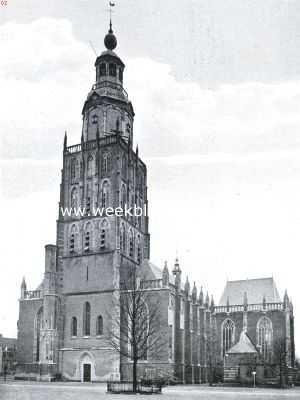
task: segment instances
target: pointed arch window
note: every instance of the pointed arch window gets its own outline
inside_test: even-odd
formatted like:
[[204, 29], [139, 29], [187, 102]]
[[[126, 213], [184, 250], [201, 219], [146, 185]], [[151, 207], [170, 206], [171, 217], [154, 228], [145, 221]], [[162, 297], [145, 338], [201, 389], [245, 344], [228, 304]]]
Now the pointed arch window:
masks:
[[72, 317], [71, 324], [71, 336], [76, 337], [77, 335], [77, 319], [76, 317]]
[[134, 239], [132, 231], [130, 229], [129, 234], [129, 257], [134, 257]]
[[101, 250], [105, 250], [108, 246], [108, 222], [105, 220], [101, 223], [100, 228], [100, 248]]
[[222, 347], [223, 357], [224, 357], [229, 349], [233, 346], [234, 342], [234, 333], [235, 327], [233, 321], [230, 319], [228, 319], [224, 321], [222, 325]]
[[126, 246], [126, 232], [124, 223], [122, 223], [120, 230], [120, 247], [121, 251], [125, 252]]
[[71, 182], [73, 182], [76, 178], [76, 160], [74, 157], [71, 161]]
[[105, 153], [102, 158], [102, 175], [105, 176], [109, 174], [111, 167], [111, 157], [110, 153]]
[[89, 222], [86, 226], [85, 230], [84, 239], [84, 251], [86, 252], [90, 251], [91, 245], [92, 232], [91, 231], [91, 225]]
[[85, 211], [89, 216], [91, 209], [91, 186], [89, 185], [87, 185], [86, 194], [86, 207]]
[[93, 175], [94, 171], [94, 160], [91, 154], [88, 158], [87, 163], [87, 173], [88, 177], [91, 177]]
[[121, 160], [121, 169], [123, 178], [126, 179], [127, 175], [127, 163], [126, 156], [124, 153]]
[[141, 262], [141, 245], [140, 236], [138, 236], [137, 241], [137, 261], [139, 265]]
[[270, 361], [271, 356], [272, 352], [272, 346], [273, 334], [272, 323], [270, 319], [266, 317], [262, 317], [258, 322], [257, 327], [257, 347], [259, 348], [260, 352], [263, 357], [265, 361]]
[[109, 183], [106, 181], [105, 181], [102, 186], [101, 196], [101, 200], [102, 206], [103, 208], [107, 208], [109, 205]]
[[71, 203], [72, 213], [74, 213], [74, 209], [75, 211], [78, 207], [78, 191], [76, 187], [74, 187], [71, 192]]
[[99, 336], [103, 334], [103, 318], [100, 314], [97, 318], [96, 325], [96, 335]]
[[124, 211], [125, 210], [126, 198], [127, 198], [125, 185], [122, 185], [121, 192], [121, 207]]
[[91, 307], [89, 302], [85, 302], [84, 306], [83, 321], [83, 335], [86, 336], [90, 336], [90, 330], [91, 312]]
[[76, 229], [75, 225], [73, 225], [70, 232], [69, 247], [70, 253], [74, 253], [76, 248]]

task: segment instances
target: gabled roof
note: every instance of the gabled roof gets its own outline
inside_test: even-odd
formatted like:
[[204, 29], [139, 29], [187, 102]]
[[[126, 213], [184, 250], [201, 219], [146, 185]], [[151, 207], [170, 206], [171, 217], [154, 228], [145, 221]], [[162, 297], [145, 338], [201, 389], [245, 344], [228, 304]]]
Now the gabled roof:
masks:
[[249, 337], [245, 331], [242, 331], [238, 343], [237, 343], [226, 352], [229, 354], [233, 354], [250, 353], [254, 354], [258, 352], [257, 351], [254, 345]]
[[229, 299], [229, 305], [242, 305], [244, 297], [245, 291], [247, 295], [248, 304], [258, 304], [263, 302], [263, 297], [265, 297], [267, 303], [272, 303], [281, 302], [281, 300], [273, 278], [262, 278], [258, 279], [252, 279], [232, 281], [227, 281], [224, 291], [218, 304], [223, 306], [227, 304], [227, 299]]

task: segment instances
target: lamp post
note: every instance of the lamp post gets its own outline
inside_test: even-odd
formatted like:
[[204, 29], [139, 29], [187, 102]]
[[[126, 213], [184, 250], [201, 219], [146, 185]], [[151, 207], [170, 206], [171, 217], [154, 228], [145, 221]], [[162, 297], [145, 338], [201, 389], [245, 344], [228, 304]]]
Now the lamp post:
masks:
[[257, 387], [256, 386], [256, 371], [254, 371], [252, 372], [253, 378], [253, 388]]

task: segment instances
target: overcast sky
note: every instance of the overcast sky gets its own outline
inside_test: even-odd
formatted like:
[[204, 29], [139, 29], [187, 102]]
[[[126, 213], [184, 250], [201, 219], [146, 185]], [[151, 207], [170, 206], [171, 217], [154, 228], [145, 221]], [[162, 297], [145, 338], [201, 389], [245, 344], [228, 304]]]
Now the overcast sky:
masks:
[[[123, 0], [118, 2], [113, 16], [114, 28], [119, 43], [116, 51], [126, 64], [124, 83], [135, 108], [134, 136], [141, 156], [148, 164], [151, 243], [151, 260], [161, 267], [166, 258], [172, 268], [177, 250], [183, 271], [218, 300], [227, 280], [274, 276], [281, 296], [286, 287], [295, 305], [297, 343], [300, 347], [300, 294], [299, 290], [300, 236], [300, 2], [291, 0], [225, 0], [189, 1]], [[103, 49], [103, 39], [108, 27], [107, 1], [91, 0], [38, 1], [33, 0], [8, 1], [8, 6], [0, 8], [1, 204], [1, 250], [0, 333], [15, 337], [21, 279], [25, 275], [29, 289], [35, 289], [44, 276], [44, 244], [54, 243], [58, 205], [63, 136], [67, 128], [69, 145], [80, 142], [82, 105], [94, 81], [94, 54], [89, 44], [90, 40], [99, 54]]]

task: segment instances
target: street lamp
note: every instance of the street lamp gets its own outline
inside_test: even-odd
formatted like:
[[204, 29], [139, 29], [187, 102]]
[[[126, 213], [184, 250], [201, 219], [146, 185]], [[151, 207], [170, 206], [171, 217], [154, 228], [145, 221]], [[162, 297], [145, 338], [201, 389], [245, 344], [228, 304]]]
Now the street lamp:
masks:
[[253, 388], [255, 388], [255, 387], [256, 381], [255, 383], [256, 377], [256, 371], [254, 371], [252, 372], [253, 378]]

